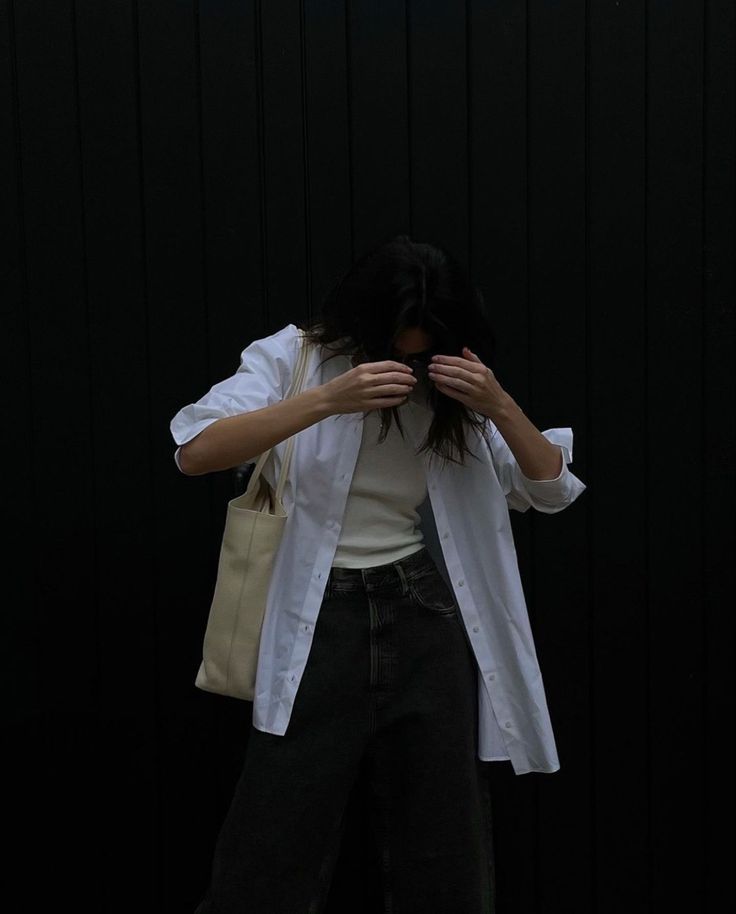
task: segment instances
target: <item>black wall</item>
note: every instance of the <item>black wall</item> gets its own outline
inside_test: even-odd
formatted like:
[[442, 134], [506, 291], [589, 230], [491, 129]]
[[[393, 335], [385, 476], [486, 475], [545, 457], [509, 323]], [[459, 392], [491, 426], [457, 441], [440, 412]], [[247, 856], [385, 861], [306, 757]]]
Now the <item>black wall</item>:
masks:
[[[5, 691], [13, 910], [36, 911], [43, 890], [85, 912], [192, 911], [207, 881], [213, 844], [242, 761], [251, 706], [194, 688], [232, 475], [188, 478], [176, 471], [168, 422], [176, 411], [233, 371], [246, 344], [316, 310], [326, 289], [367, 245], [399, 230], [447, 245], [461, 256], [486, 296], [500, 340], [498, 378], [538, 427], [573, 426], [574, 469], [589, 489], [561, 515], [513, 514], [516, 543], [562, 766], [556, 774], [515, 777], [508, 762], [492, 767], [499, 914], [714, 912], [732, 903], [733, 595], [734, 6], [726, 0], [653, 2], [283, 0], [4, 0], [0, 3], [3, 259], [6, 582]], [[332, 894], [331, 911], [379, 911], [359, 802]]]

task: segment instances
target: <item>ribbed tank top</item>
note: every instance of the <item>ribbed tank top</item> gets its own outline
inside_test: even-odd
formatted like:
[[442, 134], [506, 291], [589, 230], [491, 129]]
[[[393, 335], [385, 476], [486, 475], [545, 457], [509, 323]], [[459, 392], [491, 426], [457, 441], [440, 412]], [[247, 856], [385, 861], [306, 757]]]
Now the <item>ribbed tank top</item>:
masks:
[[[361, 444], [348, 497], [341, 531], [332, 565], [336, 567], [358, 568], [374, 566], [399, 560], [421, 549], [424, 545], [417, 508], [425, 499], [427, 492], [426, 474], [421, 457], [416, 454], [405, 422], [403, 438], [393, 420], [384, 442], [378, 443], [381, 418], [381, 410], [373, 409], [364, 417]], [[420, 395], [421, 380], [410, 396]]]

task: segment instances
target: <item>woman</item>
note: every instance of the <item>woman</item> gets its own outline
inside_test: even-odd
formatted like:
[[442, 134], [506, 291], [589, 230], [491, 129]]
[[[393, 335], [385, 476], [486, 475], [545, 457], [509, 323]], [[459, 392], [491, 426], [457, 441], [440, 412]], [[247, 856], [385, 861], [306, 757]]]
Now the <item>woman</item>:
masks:
[[286, 398], [302, 340], [294, 323], [245, 348], [236, 374], [217, 384], [200, 400], [180, 410], [171, 422], [178, 467], [189, 476], [233, 468], [273, 448], [262, 472], [275, 487], [288, 437], [297, 435], [284, 505], [290, 515], [275, 563], [261, 638], [252, 722], [243, 771], [217, 841], [210, 884], [196, 914], [313, 914], [323, 910], [340, 844], [346, 801], [359, 773], [365, 769], [372, 792], [372, 823], [379, 851], [386, 911], [398, 914], [486, 914], [494, 909], [490, 805], [482, 762], [510, 759], [516, 773], [556, 771], [559, 765], [517, 566], [507, 509], [559, 512], [586, 488], [566, 467], [572, 460], [572, 429], [537, 430], [494, 377], [493, 338], [481, 295], [447, 251], [400, 235], [362, 256], [328, 295], [318, 318], [304, 328], [312, 348], [304, 391]]

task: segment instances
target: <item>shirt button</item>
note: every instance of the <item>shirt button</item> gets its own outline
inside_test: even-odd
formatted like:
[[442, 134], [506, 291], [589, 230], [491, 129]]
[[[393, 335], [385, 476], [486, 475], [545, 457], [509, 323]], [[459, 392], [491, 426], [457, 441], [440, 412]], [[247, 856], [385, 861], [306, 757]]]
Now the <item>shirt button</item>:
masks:
[[495, 675], [496, 674], [492, 673], [488, 675], [488, 679], [490, 680], [494, 680], [495, 679]]
[[505, 725], [507, 729], [512, 727], [512, 723], [509, 721], [507, 721]]
[[474, 626], [473, 629], [474, 632], [478, 632], [479, 630], [480, 629], [476, 626]]
[[[292, 682], [293, 681], [295, 680], [295, 675], [293, 675], [290, 677]], [[508, 727], [508, 724], [507, 725]]]
[[460, 579], [458, 582], [459, 587], [464, 585], [464, 579]]

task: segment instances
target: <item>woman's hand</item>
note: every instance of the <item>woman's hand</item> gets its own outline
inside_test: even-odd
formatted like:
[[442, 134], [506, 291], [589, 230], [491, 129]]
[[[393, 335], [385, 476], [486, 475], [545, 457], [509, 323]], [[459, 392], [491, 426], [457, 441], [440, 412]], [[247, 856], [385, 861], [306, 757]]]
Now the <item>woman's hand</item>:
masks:
[[428, 376], [439, 391], [461, 402], [469, 408], [482, 414], [491, 419], [503, 412], [510, 398], [498, 382], [490, 368], [484, 365], [478, 357], [466, 347], [463, 348], [464, 357], [441, 355], [434, 355], [428, 367]]
[[405, 402], [417, 382], [411, 368], [403, 363], [391, 360], [365, 362], [339, 375], [322, 385], [331, 415], [367, 411], [401, 405]]

